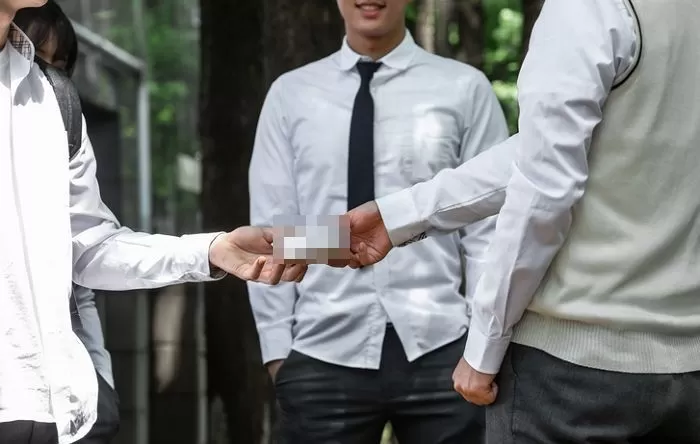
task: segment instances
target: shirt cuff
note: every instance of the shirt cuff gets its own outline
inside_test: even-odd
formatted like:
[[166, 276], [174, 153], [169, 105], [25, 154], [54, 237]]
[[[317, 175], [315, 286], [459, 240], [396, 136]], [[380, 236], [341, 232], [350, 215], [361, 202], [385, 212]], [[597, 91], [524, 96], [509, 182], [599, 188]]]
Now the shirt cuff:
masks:
[[273, 361], [286, 359], [291, 351], [292, 343], [292, 339], [291, 326], [287, 324], [283, 325], [278, 325], [274, 327], [258, 331], [260, 340], [261, 353], [264, 366]]
[[470, 328], [463, 357], [472, 368], [482, 373], [493, 375], [498, 374], [510, 342], [510, 337], [494, 338], [490, 338], [480, 332], [475, 328]]
[[189, 270], [188, 276], [196, 281], [208, 281], [219, 280], [226, 276], [227, 273], [217, 268], [212, 266], [209, 260], [209, 253], [211, 245], [216, 238], [225, 232], [217, 232], [215, 233], [202, 233], [182, 236], [184, 247], [189, 253], [194, 255], [193, 264], [193, 269]]
[[375, 200], [378, 207], [393, 246], [401, 246], [426, 237], [426, 232], [430, 227], [428, 222], [421, 219], [419, 212], [415, 204], [411, 187], [394, 193]]

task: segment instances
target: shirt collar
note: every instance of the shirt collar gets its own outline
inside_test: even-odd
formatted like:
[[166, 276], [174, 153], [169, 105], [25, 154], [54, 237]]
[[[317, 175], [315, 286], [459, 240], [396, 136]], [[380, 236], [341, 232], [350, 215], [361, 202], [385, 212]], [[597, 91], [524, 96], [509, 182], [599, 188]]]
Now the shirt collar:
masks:
[[[400, 70], [406, 70], [413, 59], [417, 46], [410, 32], [406, 31], [403, 41], [392, 51], [378, 61], [392, 68]], [[341, 70], [350, 70], [354, 68], [358, 61], [365, 58], [350, 48], [345, 36], [340, 52], [340, 57], [339, 62]]]
[[8, 35], [8, 41], [15, 49], [22, 56], [32, 64], [34, 57], [34, 47], [31, 41], [22, 30], [21, 30], [12, 22]]
[[5, 47], [10, 50], [10, 59], [12, 75], [12, 80], [15, 81], [22, 79], [28, 75], [33, 64], [35, 53], [34, 46], [29, 38], [13, 23], [10, 27], [7, 40], [10, 45]]

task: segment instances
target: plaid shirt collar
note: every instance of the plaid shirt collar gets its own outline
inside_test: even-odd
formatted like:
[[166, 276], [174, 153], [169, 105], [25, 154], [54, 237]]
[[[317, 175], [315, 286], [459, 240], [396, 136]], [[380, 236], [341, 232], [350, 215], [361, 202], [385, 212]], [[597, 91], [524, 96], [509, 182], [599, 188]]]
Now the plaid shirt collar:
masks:
[[28, 37], [14, 24], [11, 24], [8, 36], [8, 40], [17, 52], [31, 63], [33, 63], [35, 52], [34, 46]]

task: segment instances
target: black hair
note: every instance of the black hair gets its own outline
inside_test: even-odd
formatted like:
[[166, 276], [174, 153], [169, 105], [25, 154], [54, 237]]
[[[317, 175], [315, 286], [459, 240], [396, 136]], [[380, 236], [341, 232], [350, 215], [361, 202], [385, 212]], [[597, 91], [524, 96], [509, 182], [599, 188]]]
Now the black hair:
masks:
[[72, 23], [57, 3], [53, 0], [49, 0], [44, 6], [32, 8], [25, 8], [18, 11], [13, 21], [28, 37], [37, 49], [52, 38], [56, 38], [56, 50], [53, 60], [60, 60], [65, 62], [65, 71], [70, 77], [74, 70], [78, 55], [78, 40]]

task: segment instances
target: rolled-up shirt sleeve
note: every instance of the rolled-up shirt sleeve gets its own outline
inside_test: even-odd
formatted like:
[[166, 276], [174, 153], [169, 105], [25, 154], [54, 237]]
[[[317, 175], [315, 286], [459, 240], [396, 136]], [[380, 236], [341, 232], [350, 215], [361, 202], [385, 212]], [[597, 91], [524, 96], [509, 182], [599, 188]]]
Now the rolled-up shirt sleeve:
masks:
[[181, 237], [134, 232], [129, 228], [121, 226], [114, 215], [102, 201], [96, 176], [96, 163], [92, 146], [84, 123], [82, 147], [70, 164], [70, 208], [73, 254], [73, 281], [83, 287], [106, 290], [126, 290], [144, 288], [153, 288], [185, 282], [206, 281], [221, 277], [221, 273], [212, 273], [209, 261], [209, 246], [219, 233], [210, 233], [187, 235]]

